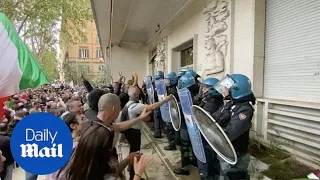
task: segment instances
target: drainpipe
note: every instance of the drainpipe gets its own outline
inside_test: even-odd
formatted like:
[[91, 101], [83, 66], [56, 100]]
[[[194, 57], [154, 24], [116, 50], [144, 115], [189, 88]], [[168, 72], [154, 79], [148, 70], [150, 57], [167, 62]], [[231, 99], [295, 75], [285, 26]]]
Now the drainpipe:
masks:
[[[112, 76], [112, 67], [111, 69], [112, 63], [112, 59], [111, 61], [112, 55], [112, 28], [113, 14], [113, 10], [114, 0], [111, 0], [110, 3], [110, 19], [109, 24], [110, 22], [109, 27], [110, 27], [109, 36], [109, 40], [108, 45], [106, 51], [107, 49], [107, 55], [108, 69], [110, 73], [110, 76]], [[110, 77], [106, 77], [107, 81], [107, 82], [112, 83]]]

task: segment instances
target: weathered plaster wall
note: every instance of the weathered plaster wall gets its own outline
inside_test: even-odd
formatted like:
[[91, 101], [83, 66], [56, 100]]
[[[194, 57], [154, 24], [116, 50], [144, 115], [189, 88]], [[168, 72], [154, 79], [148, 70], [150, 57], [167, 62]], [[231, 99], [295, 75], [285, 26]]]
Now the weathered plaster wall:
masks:
[[[265, 0], [243, 0], [239, 1], [233, 0], [206, 0], [202, 1], [194, 1], [176, 18], [166, 27], [145, 47], [145, 51], [148, 52], [155, 48], [163, 38], [167, 38], [165, 69], [166, 72], [177, 71], [180, 66], [180, 55], [178, 52], [183, 45], [193, 39], [197, 42], [193, 42], [195, 51], [194, 58], [195, 62], [194, 69], [204, 77], [211, 76], [220, 78], [227, 73], [242, 73], [246, 75], [252, 80], [253, 86], [257, 96], [261, 98], [263, 91], [263, 74], [264, 52], [264, 36]], [[205, 69], [214, 67], [212, 60], [219, 60], [223, 59], [223, 67], [221, 71], [215, 70], [216, 73], [206, 73]], [[206, 47], [210, 45], [207, 40], [211, 37], [215, 38], [215, 53], [210, 52]], [[226, 9], [229, 15], [218, 14]], [[219, 20], [224, 19], [220, 22], [212, 23], [212, 19]], [[220, 38], [226, 40], [219, 43]], [[217, 6], [214, 11], [211, 9]], [[219, 28], [223, 32], [219, 33]]]
[[145, 61], [146, 63], [146, 59], [147, 55], [146, 52], [142, 51], [141, 48], [132, 46], [125, 45], [120, 47], [118, 46], [113, 46], [112, 48], [112, 52], [111, 57], [112, 55], [111, 68], [111, 73], [114, 80], [117, 80], [119, 71], [122, 71], [124, 76], [126, 77], [126, 81], [130, 78], [133, 73], [137, 73], [140, 79], [139, 78], [139, 83], [141, 86], [144, 77], [146, 76], [146, 71], [147, 67]]

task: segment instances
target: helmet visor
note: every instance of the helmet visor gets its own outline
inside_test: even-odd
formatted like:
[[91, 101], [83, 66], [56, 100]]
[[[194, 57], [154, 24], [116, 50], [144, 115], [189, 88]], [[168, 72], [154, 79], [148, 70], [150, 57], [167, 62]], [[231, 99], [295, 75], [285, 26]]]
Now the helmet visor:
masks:
[[232, 79], [230, 75], [227, 74], [224, 78], [223, 78], [217, 83], [216, 84], [214, 87], [219, 93], [223, 95], [226, 88], [228, 89], [234, 85], [235, 83], [233, 79]]
[[177, 89], [187, 88], [195, 84], [195, 79], [192, 77], [187, 78], [189, 79], [184, 78], [179, 80], [178, 83], [177, 87], [179, 88]]
[[177, 87], [178, 89], [182, 89], [183, 85], [183, 81], [180, 81], [179, 79]]
[[213, 88], [213, 87], [206, 84], [202, 84], [201, 82], [199, 91], [198, 96], [201, 98], [203, 98], [205, 94], [206, 94], [210, 91], [209, 90]]
[[170, 85], [170, 79], [169, 78], [165, 78], [164, 80], [165, 86], [169, 87]]

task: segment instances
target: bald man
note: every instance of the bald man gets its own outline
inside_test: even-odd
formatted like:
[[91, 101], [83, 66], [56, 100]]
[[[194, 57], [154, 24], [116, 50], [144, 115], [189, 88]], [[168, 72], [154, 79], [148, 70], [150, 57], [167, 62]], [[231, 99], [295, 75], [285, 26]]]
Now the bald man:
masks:
[[[98, 103], [98, 107], [99, 111], [97, 116], [93, 121], [95, 121], [96, 123], [100, 123], [105, 125], [111, 129], [115, 132], [115, 135], [113, 141], [113, 148], [115, 145], [116, 133], [126, 130], [138, 123], [143, 121], [147, 121], [151, 118], [149, 116], [151, 112], [146, 110], [148, 108], [144, 108], [139, 116], [126, 121], [121, 122], [117, 123], [114, 123], [120, 112], [121, 108], [121, 104], [120, 100], [118, 96], [114, 94], [109, 93], [101, 96]], [[138, 153], [130, 153], [130, 155], [124, 161], [120, 162], [117, 168], [117, 172], [121, 173], [124, 169], [129, 163], [129, 162], [133, 163], [132, 162], [133, 157], [141, 155]], [[82, 127], [89, 125], [93, 122], [92, 121], [87, 123]]]
[[102, 96], [101, 96], [98, 103], [98, 107], [99, 111], [97, 116], [95, 120], [96, 121], [104, 123], [105, 125], [112, 126], [113, 130], [116, 132], [118, 132], [126, 130], [138, 123], [140, 122], [149, 120], [149, 115], [151, 112], [146, 108], [143, 109], [140, 115], [136, 117], [126, 121], [118, 123], [115, 124], [114, 122], [118, 116], [121, 110], [121, 104], [120, 100], [118, 96], [114, 94], [109, 93]]
[[[151, 112], [158, 108], [172, 99], [171, 95], [166, 97], [163, 101], [157, 102], [153, 104], [149, 105], [143, 104], [139, 102], [139, 99], [141, 91], [136, 87], [130, 87], [128, 91], [129, 99], [130, 97], [129, 101], [123, 109], [122, 114], [123, 116], [127, 115], [128, 116], [126, 119], [131, 119], [135, 118], [145, 110], [149, 112]], [[124, 132], [124, 134], [130, 146], [130, 153], [132, 152], [136, 152], [140, 151], [141, 143], [141, 135], [142, 123], [137, 123], [136, 125]], [[134, 170], [131, 166], [130, 173], [130, 179], [133, 179], [134, 175]], [[121, 119], [125, 119], [125, 118], [122, 117]]]

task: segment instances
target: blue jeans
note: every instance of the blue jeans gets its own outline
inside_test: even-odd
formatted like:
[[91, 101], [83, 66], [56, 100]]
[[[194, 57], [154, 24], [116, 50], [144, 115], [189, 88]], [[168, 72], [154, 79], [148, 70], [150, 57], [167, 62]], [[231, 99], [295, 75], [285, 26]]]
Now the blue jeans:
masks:
[[26, 171], [25, 172], [25, 180], [37, 180], [38, 176], [39, 175], [32, 174]]

